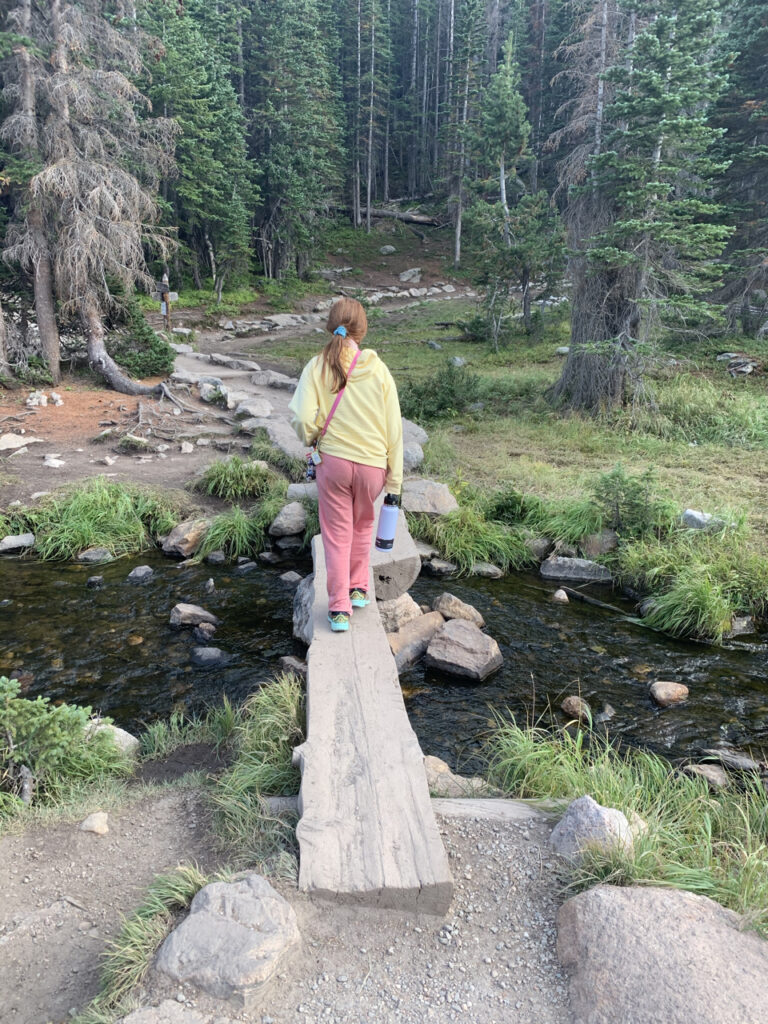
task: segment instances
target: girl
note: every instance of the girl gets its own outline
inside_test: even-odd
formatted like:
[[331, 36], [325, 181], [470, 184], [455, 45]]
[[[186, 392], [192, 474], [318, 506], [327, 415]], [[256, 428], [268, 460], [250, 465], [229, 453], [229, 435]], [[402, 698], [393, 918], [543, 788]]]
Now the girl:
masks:
[[374, 521], [374, 502], [384, 488], [390, 494], [399, 495], [402, 483], [402, 423], [396, 386], [390, 372], [373, 350], [358, 348], [367, 332], [367, 317], [358, 301], [344, 297], [331, 307], [326, 327], [331, 336], [323, 351], [305, 366], [290, 405], [293, 414], [292, 425], [299, 438], [308, 446], [316, 442], [321, 461], [316, 466], [321, 533], [326, 558], [329, 619], [333, 631], [348, 631], [352, 608], [368, 605], [369, 561]]

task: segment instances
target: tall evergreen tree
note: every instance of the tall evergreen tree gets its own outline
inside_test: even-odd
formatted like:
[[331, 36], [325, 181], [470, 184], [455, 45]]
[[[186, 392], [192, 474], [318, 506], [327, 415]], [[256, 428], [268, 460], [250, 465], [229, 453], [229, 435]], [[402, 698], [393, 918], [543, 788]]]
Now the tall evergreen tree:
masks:
[[[598, 103], [592, 125], [592, 156], [586, 161], [586, 183], [571, 188], [567, 213], [572, 260], [573, 289], [571, 347], [562, 375], [552, 391], [554, 399], [571, 407], [598, 410], [620, 404], [639, 388], [636, 348], [660, 326], [681, 331], [700, 324], [710, 316], [702, 299], [717, 277], [716, 259], [731, 232], [718, 221], [723, 211], [709, 196], [718, 166], [709, 153], [719, 134], [707, 121], [708, 107], [724, 85], [724, 75], [715, 50], [719, 15], [710, 0], [655, 0], [640, 7], [621, 5], [633, 28], [632, 44], [618, 55], [603, 77], [615, 92], [609, 102]], [[598, 15], [605, 0], [599, 0]]]

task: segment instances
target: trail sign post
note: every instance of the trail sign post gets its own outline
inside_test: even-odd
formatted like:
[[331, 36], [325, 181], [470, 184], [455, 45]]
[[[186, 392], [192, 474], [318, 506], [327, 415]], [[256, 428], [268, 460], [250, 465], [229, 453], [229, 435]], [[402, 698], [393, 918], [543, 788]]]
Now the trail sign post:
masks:
[[165, 328], [170, 335], [172, 329], [171, 322], [171, 304], [178, 301], [178, 293], [170, 291], [168, 275], [164, 274], [161, 282], [156, 291], [152, 293], [152, 297], [155, 301], [159, 301], [161, 305], [161, 313], [165, 318]]

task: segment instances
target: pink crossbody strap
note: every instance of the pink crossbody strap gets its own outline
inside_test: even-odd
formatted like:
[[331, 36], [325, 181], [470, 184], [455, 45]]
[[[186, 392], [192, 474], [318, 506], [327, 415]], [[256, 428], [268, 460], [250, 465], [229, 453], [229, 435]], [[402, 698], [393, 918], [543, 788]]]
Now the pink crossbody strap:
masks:
[[[335, 399], [320, 435], [320, 438], [324, 436], [346, 388], [346, 384], [337, 394]], [[354, 369], [360, 354], [360, 349], [358, 349], [351, 363], [347, 376], [347, 382]]]

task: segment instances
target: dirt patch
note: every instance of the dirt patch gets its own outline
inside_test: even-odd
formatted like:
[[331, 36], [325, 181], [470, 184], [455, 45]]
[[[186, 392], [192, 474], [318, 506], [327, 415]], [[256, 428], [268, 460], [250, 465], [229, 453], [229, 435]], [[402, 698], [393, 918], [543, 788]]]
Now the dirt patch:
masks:
[[183, 863], [195, 863], [204, 871], [213, 871], [221, 864], [213, 840], [208, 812], [199, 793], [180, 790], [140, 801], [109, 815], [109, 833], [103, 836], [81, 831], [77, 822], [0, 838], [0, 890], [4, 895], [0, 919], [0, 986], [3, 1024], [43, 1024], [64, 1022], [73, 1008], [81, 1009], [99, 992], [100, 956], [119, 932], [122, 916], [136, 908], [153, 878]]
[[164, 758], [144, 762], [139, 765], [132, 779], [137, 783], [161, 783], [174, 781], [191, 771], [201, 771], [215, 776], [227, 769], [229, 758], [220, 755], [215, 748], [208, 744], [195, 743], [181, 746]]

